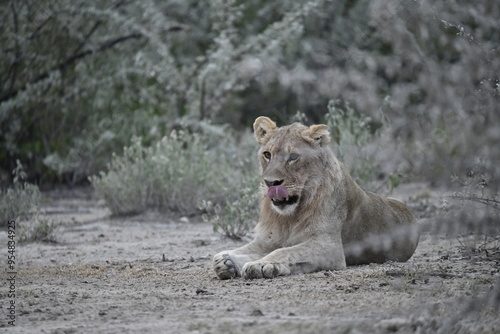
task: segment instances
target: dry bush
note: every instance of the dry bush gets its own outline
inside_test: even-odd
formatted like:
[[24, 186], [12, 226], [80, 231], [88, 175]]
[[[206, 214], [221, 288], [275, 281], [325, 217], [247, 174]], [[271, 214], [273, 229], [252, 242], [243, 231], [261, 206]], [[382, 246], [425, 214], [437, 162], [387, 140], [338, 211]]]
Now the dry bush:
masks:
[[59, 224], [60, 223], [45, 216], [45, 213], [40, 209], [41, 195], [39, 188], [35, 185], [24, 182], [26, 175], [21, 164], [17, 161], [17, 166], [13, 171], [13, 182], [12, 186], [5, 189], [0, 189], [0, 225], [6, 225], [10, 220], [15, 222], [16, 241], [21, 242], [48, 241], [54, 241], [55, 236], [54, 234]]
[[213, 132], [209, 135], [190, 132], [186, 130], [177, 130], [151, 146], [143, 144], [140, 138], [135, 138], [132, 145], [124, 149], [123, 155], [113, 155], [107, 171], [90, 178], [92, 184], [114, 214], [119, 215], [140, 213], [147, 210], [174, 211], [187, 215], [198, 213], [201, 201], [210, 201], [216, 205], [235, 197], [226, 193], [237, 192], [244, 180], [250, 165], [248, 152], [235, 145], [232, 133], [222, 129], [219, 135]]

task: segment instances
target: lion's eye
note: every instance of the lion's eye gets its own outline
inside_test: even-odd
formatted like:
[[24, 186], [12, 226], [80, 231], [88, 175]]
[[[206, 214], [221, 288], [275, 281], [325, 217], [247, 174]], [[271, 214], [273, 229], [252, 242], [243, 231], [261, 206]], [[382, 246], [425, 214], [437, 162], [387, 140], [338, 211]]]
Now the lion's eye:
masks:
[[270, 160], [271, 158], [271, 153], [269, 151], [265, 151], [264, 153], [263, 151], [263, 155], [265, 159]]
[[291, 153], [289, 157], [289, 161], [294, 161], [298, 159], [300, 157], [299, 154], [295, 153]]

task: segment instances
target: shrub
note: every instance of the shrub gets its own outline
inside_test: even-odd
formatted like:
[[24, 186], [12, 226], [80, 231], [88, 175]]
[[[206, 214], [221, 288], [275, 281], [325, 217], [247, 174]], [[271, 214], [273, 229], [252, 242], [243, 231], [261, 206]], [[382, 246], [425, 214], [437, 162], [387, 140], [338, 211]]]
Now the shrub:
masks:
[[39, 207], [41, 198], [41, 194], [37, 186], [27, 183], [22, 183], [26, 175], [20, 162], [16, 161], [17, 166], [13, 172], [13, 185], [9, 188], [0, 191], [1, 198], [0, 203], [0, 217], [2, 220], [2, 224], [12, 220], [16, 221], [16, 234], [19, 242], [48, 241], [53, 241], [53, 234], [59, 223], [46, 217], [43, 211]]
[[244, 236], [256, 225], [258, 217], [257, 206], [258, 208], [258, 187], [259, 181], [257, 177], [257, 173], [255, 170], [255, 177], [249, 177], [236, 187], [233, 185], [230, 187], [225, 187], [223, 191], [224, 197], [223, 202], [219, 204], [208, 200], [203, 200], [200, 205], [200, 209], [205, 212], [202, 217], [204, 221], [212, 224], [214, 232], [218, 232], [232, 239], [239, 240]]
[[[392, 129], [390, 122], [383, 111], [384, 105], [380, 110], [379, 120], [375, 120], [357, 111], [347, 102], [340, 100], [330, 100], [327, 106], [328, 111], [324, 117], [326, 123], [329, 127], [332, 139], [332, 147], [337, 157], [346, 165], [355, 181], [363, 187], [376, 191], [384, 191], [388, 194], [399, 185], [403, 173], [402, 166], [393, 153], [401, 147], [391, 136]], [[391, 159], [387, 157], [392, 153]]]
[[449, 232], [459, 235], [474, 233], [477, 242], [484, 246], [491, 243], [484, 240], [495, 240], [497, 249], [500, 241], [500, 227], [498, 223], [500, 219], [500, 199], [498, 196], [498, 181], [488, 171], [485, 165], [485, 161], [481, 159], [477, 159], [473, 166], [463, 175], [452, 175], [452, 182], [458, 185], [458, 189], [445, 199], [447, 203], [450, 199], [455, 205], [444, 220], [444, 228]]
[[13, 186], [0, 191], [1, 196], [0, 207], [0, 215], [2, 224], [9, 220], [18, 220], [22, 218], [25, 219], [31, 216], [36, 212], [40, 202], [41, 194], [37, 186], [27, 183], [23, 183], [23, 181], [26, 177], [26, 175], [19, 160], [18, 159], [16, 168], [13, 171]]
[[25, 221], [21, 220], [18, 225], [19, 229], [18, 237], [18, 241], [22, 243], [35, 242], [39, 241], [44, 242], [56, 242], [56, 232], [61, 223], [58, 221], [47, 217], [43, 211], [37, 210], [30, 219]]
[[[246, 145], [249, 136], [244, 136], [239, 145], [232, 143], [233, 134], [219, 127], [209, 128], [210, 134], [193, 133], [186, 130], [176, 130], [152, 146], [147, 146], [137, 137], [133, 139], [132, 145], [124, 149], [122, 156], [114, 154], [108, 167], [108, 171], [89, 178], [98, 195], [104, 199], [107, 205], [115, 215], [137, 214], [150, 209], [162, 211], [171, 210], [187, 215], [203, 212], [203, 220], [212, 223], [216, 232], [221, 232], [232, 238], [241, 238], [253, 226], [258, 215], [256, 196], [258, 186], [257, 171], [254, 161], [254, 145]], [[204, 127], [202, 121], [199, 126]]]
[[216, 201], [222, 199], [221, 190], [225, 185], [233, 185], [235, 172], [233, 160], [238, 159], [231, 150], [229, 141], [223, 137], [214, 138], [213, 133], [211, 136], [197, 133], [190, 133], [185, 130], [176, 130], [152, 146], [145, 146], [139, 137], [134, 138], [131, 146], [125, 148], [122, 157], [114, 153], [107, 171], [89, 179], [94, 186], [98, 195], [102, 197], [114, 214], [119, 215], [141, 213], [148, 209], [156, 209], [161, 211], [172, 210], [185, 214], [192, 214], [197, 212], [199, 203], [202, 199]]

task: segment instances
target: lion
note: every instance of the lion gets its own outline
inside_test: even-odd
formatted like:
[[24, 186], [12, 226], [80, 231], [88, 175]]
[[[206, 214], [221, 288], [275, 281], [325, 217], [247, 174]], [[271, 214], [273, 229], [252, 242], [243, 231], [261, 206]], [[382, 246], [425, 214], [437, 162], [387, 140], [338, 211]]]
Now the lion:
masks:
[[417, 246], [420, 232], [417, 226], [415, 217], [407, 206], [396, 200], [381, 197], [374, 193], [362, 190], [351, 177], [343, 164], [339, 162], [330, 147], [330, 134], [326, 125], [313, 125], [308, 127], [299, 123], [278, 127], [270, 118], [261, 116], [256, 119], [253, 126], [255, 138], [260, 146], [258, 152], [261, 176], [260, 193], [260, 215], [254, 240], [240, 248], [220, 252], [213, 257], [213, 267], [219, 279], [242, 277], [247, 279], [272, 278], [285, 275], [316, 272], [322, 270], [343, 270], [346, 266], [392, 261], [405, 262], [411, 257]]

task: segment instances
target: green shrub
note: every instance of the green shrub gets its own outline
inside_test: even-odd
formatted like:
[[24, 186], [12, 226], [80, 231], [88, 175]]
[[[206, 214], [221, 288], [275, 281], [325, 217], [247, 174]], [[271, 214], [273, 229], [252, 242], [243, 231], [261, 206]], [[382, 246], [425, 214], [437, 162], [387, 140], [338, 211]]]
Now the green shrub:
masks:
[[37, 186], [27, 183], [23, 183], [23, 181], [26, 177], [26, 175], [21, 164], [18, 159], [17, 166], [13, 171], [13, 183], [12, 187], [0, 190], [1, 197], [0, 206], [0, 215], [2, 224], [9, 220], [16, 220], [28, 218], [36, 212], [41, 198], [41, 194]]
[[214, 137], [180, 130], [175, 131], [152, 146], [145, 146], [139, 137], [134, 138], [132, 145], [124, 149], [122, 157], [114, 154], [108, 167], [108, 171], [90, 178], [91, 183], [95, 186], [97, 194], [103, 198], [113, 214], [120, 215], [141, 213], [149, 209], [155, 209], [161, 211], [172, 210], [185, 214], [191, 214], [196, 213], [199, 202], [203, 199], [216, 200], [221, 197], [220, 190], [224, 184], [231, 184], [234, 174], [229, 163], [233, 157], [230, 152], [224, 151], [227, 141], [221, 137], [216, 139], [221, 143], [214, 143]]
[[22, 243], [35, 242], [39, 241], [46, 242], [56, 242], [56, 232], [61, 223], [58, 221], [47, 217], [43, 211], [37, 210], [30, 219], [25, 221], [21, 220], [18, 226], [18, 241]]
[[346, 165], [355, 181], [363, 187], [375, 191], [383, 191], [388, 194], [400, 184], [402, 172], [394, 152], [400, 148], [397, 142], [391, 138], [391, 125], [383, 111], [384, 105], [380, 111], [380, 119], [376, 121], [358, 112], [348, 103], [341, 100], [330, 100], [327, 106], [328, 110], [324, 117], [331, 133], [333, 149], [337, 157]]
[[373, 136], [375, 132], [372, 128], [372, 119], [357, 112], [350, 105], [350, 104], [341, 100], [330, 100], [327, 106], [328, 112], [324, 115], [331, 132], [331, 136], [333, 140], [339, 147], [352, 145], [359, 146], [365, 145]]
[[235, 137], [222, 128], [212, 127], [210, 135], [189, 132], [185, 130], [178, 130], [151, 146], [147, 146], [137, 137], [133, 139], [132, 145], [124, 149], [122, 156], [113, 155], [107, 171], [91, 177], [90, 181], [95, 188], [98, 195], [104, 199], [107, 205], [115, 215], [137, 214], [149, 209], [163, 211], [171, 210], [184, 214], [194, 214], [202, 212], [204, 221], [212, 223], [216, 232], [220, 232], [232, 238], [240, 238], [252, 228], [258, 215], [256, 195], [259, 184], [257, 177], [258, 173], [255, 165], [254, 144], [247, 144], [249, 136], [243, 136], [242, 144], [236, 145], [230, 140]]
[[12, 187], [0, 191], [1, 198], [0, 203], [0, 216], [3, 225], [8, 221], [16, 221], [16, 234], [18, 242], [49, 241], [53, 241], [54, 236], [53, 234], [59, 223], [46, 217], [44, 213], [40, 208], [41, 195], [38, 186], [24, 182], [26, 175], [20, 162], [16, 161], [17, 165], [13, 172], [14, 177]]
[[232, 239], [239, 240], [244, 236], [256, 225], [258, 218], [258, 187], [259, 181], [257, 175], [257, 171], [255, 171], [255, 177], [249, 177], [238, 186], [225, 187], [223, 191], [224, 195], [224, 199], [222, 203], [218, 204], [208, 200], [203, 200], [200, 205], [200, 209], [205, 212], [202, 217], [204, 221], [212, 224], [214, 231], [222, 234]]
[[452, 175], [451, 179], [454, 184], [458, 184], [458, 190], [452, 193], [446, 200], [451, 199], [456, 205], [453, 214], [458, 215], [459, 219], [455, 217], [448, 219], [445, 224], [450, 231], [454, 231], [458, 234], [474, 233], [481, 244], [483, 238], [485, 240], [491, 238], [496, 241], [500, 241], [500, 227], [498, 223], [500, 219], [500, 200], [498, 190], [499, 182], [493, 176], [489, 174], [484, 159], [477, 159], [471, 167], [462, 175]]

